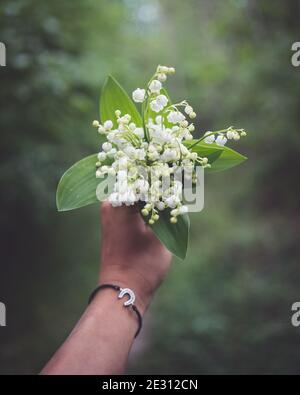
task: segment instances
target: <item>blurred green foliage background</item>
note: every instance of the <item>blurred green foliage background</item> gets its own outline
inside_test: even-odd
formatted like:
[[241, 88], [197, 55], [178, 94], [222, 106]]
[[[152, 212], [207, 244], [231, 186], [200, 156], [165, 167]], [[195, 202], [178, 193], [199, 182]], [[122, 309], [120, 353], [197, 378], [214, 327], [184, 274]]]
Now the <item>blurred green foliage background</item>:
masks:
[[291, 305], [300, 299], [299, 237], [300, 99], [300, 69], [291, 65], [291, 44], [299, 39], [300, 2], [275, 0], [72, 0], [0, 0], [0, 40], [7, 46], [7, 66], [0, 68], [1, 141], [0, 146], [0, 225], [1, 239], [0, 300], [7, 305], [7, 327], [0, 329], [0, 374], [36, 374], [67, 335], [85, 307], [87, 296], [96, 283], [99, 257], [99, 211], [97, 205], [61, 215], [55, 211], [55, 189], [60, 176], [72, 163], [99, 149], [98, 137], [89, 124], [98, 116], [98, 100], [101, 86], [108, 72], [114, 74], [129, 91], [143, 85], [159, 63], [176, 67], [178, 73], [167, 82], [170, 93], [175, 99], [188, 98], [198, 113], [197, 133], [234, 125], [248, 129], [248, 137], [232, 147], [250, 157], [247, 163], [236, 169], [207, 177], [205, 211], [192, 215], [192, 229], [188, 256], [185, 262], [174, 260], [172, 271], [160, 290], [150, 311], [144, 335], [132, 356], [129, 369], [131, 373], [240, 374], [300, 373], [300, 329], [291, 326]]

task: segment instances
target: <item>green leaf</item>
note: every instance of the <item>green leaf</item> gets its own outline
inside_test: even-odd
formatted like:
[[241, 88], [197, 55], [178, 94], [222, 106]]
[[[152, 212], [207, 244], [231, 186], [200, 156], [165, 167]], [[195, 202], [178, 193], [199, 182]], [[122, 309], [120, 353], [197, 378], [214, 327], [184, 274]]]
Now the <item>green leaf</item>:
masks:
[[[248, 159], [241, 154], [225, 146], [223, 147], [213, 144], [200, 143], [194, 146], [190, 149], [194, 152], [197, 152], [199, 156], [206, 157], [209, 159], [209, 163], [213, 166], [204, 170], [209, 173], [218, 172], [226, 170], [236, 166]], [[183, 143], [188, 147], [193, 144], [198, 140], [190, 140]]]
[[66, 211], [78, 208], [95, 203], [100, 203], [96, 196], [96, 190], [98, 186], [104, 179], [96, 178], [95, 174], [96, 170], [97, 154], [93, 154], [83, 159], [76, 163], [64, 173], [58, 185], [56, 199], [57, 207], [58, 211]]
[[151, 227], [158, 238], [164, 244], [168, 250], [176, 256], [182, 259], [185, 259], [187, 251], [189, 234], [190, 222], [188, 214], [177, 216], [178, 222], [175, 224], [170, 224], [170, 210], [165, 210], [160, 213], [160, 217], [158, 221], [153, 225]]
[[[201, 157], [207, 157], [211, 165], [214, 162], [220, 157], [223, 152], [223, 147], [217, 146], [211, 146], [207, 144], [203, 143], [200, 143], [191, 148], [191, 151], [196, 152]], [[190, 147], [189, 146], [194, 144], [197, 140], [187, 140], [189, 141], [184, 141], [183, 144], [188, 148]]]
[[[222, 171], [227, 170], [240, 164], [247, 160], [247, 157], [246, 157], [230, 148], [226, 147], [222, 147], [222, 152], [219, 158], [213, 163], [211, 168], [205, 169], [208, 173], [218, 172]], [[213, 148], [218, 146], [216, 144], [212, 144]]]
[[123, 115], [127, 114], [131, 115], [131, 119], [137, 126], [142, 127], [142, 119], [136, 107], [125, 91], [115, 79], [111, 76], [109, 76], [104, 84], [100, 101], [100, 114], [101, 122], [103, 123], [107, 120], [112, 120], [114, 124], [114, 127], [117, 127], [117, 119], [115, 115], [115, 110], [120, 110]]

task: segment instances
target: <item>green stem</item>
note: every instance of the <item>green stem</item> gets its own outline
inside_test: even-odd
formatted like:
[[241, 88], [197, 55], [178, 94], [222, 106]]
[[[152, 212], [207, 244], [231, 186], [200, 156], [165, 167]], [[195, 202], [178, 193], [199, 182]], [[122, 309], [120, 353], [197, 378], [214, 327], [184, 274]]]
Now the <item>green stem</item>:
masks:
[[155, 78], [157, 74], [157, 72], [155, 72], [155, 73], [148, 82], [146, 88], [146, 96], [144, 101], [142, 104], [142, 117], [143, 127], [145, 135], [147, 142], [150, 142], [150, 136], [145, 123], [145, 113], [146, 107], [145, 109], [146, 102], [147, 102], [149, 98], [148, 93], [149, 87], [151, 83]]
[[142, 104], [142, 120], [144, 132], [147, 143], [148, 142], [150, 141], [150, 137], [145, 123], [145, 109], [146, 97], [144, 101]]

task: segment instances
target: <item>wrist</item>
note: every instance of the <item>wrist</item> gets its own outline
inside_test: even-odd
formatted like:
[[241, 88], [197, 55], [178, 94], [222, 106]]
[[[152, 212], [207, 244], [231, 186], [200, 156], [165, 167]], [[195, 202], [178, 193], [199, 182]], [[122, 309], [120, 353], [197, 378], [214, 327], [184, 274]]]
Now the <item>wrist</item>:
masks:
[[[109, 311], [113, 311], [119, 316], [125, 316], [125, 310], [127, 315], [132, 317], [134, 315], [136, 320], [138, 321], [138, 328], [135, 332], [135, 337], [137, 337], [139, 333], [142, 328], [143, 321], [141, 312], [134, 303], [135, 301], [135, 295], [130, 289], [126, 288], [121, 288], [119, 285], [106, 283], [98, 286], [90, 295], [88, 303], [91, 308], [89, 311], [91, 312], [92, 316], [97, 316], [100, 310], [101, 310], [103, 314], [103, 308], [105, 311], [105, 306], [109, 306]], [[126, 300], [122, 300], [122, 303], [118, 302], [118, 299], [122, 299], [126, 295], [130, 297]], [[112, 303], [112, 295], [114, 292], [114, 297], [115, 303]], [[115, 292], [119, 292], [117, 298]], [[114, 308], [111, 307], [114, 305]]]
[[123, 272], [119, 270], [111, 270], [108, 272], [104, 271], [100, 273], [99, 285], [106, 284], [111, 284], [116, 285], [122, 288], [129, 288], [134, 292], [135, 296], [135, 301], [134, 303], [137, 307], [143, 316], [149, 306], [153, 297], [154, 290], [151, 286], [142, 276], [135, 272], [133, 273]]

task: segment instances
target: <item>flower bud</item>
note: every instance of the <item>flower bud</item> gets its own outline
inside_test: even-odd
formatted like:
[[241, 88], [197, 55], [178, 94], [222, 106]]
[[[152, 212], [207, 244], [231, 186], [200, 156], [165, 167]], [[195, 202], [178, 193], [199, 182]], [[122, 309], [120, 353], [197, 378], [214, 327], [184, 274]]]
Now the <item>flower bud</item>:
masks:
[[153, 93], [159, 93], [162, 87], [162, 86], [161, 82], [157, 80], [153, 80], [150, 84], [149, 86], [149, 90]]
[[107, 152], [108, 157], [110, 158], [114, 158], [114, 157], [117, 152], [118, 151], [114, 148], [111, 149], [111, 150]]
[[146, 217], [147, 215], [148, 217], [149, 213], [147, 209], [145, 208], [144, 207], [141, 211], [142, 215]]
[[189, 114], [189, 117], [192, 119], [196, 118], [196, 114], [197, 113], [193, 112]]
[[159, 73], [157, 76], [157, 79], [161, 82], [165, 82], [167, 79], [167, 75], [163, 73]]
[[191, 115], [189, 114], [193, 113], [193, 108], [192, 107], [188, 105], [188, 106], [185, 107], [185, 112], [187, 115]]
[[107, 152], [111, 150], [112, 148], [112, 144], [108, 142], [106, 142], [102, 144], [102, 147], [103, 151]]
[[92, 124], [93, 127], [99, 127], [100, 125], [98, 121], [96, 120], [94, 120]]
[[234, 138], [234, 132], [232, 131], [228, 131], [227, 133], [227, 137], [229, 140]]
[[170, 221], [172, 224], [176, 224], [177, 222], [177, 218], [176, 217], [172, 217], [171, 216]]
[[164, 211], [165, 205], [162, 201], [160, 201], [156, 203], [156, 207], [160, 210], [162, 211], [163, 209]]
[[112, 129], [113, 125], [113, 122], [110, 120], [108, 120], [104, 122], [104, 125], [103, 125], [106, 130], [108, 130]]
[[180, 125], [185, 128], [188, 127], [188, 121], [184, 120], [185, 121], [182, 121]]
[[143, 89], [137, 88], [134, 92], [133, 90], [132, 96], [133, 100], [137, 103], [142, 103], [145, 99], [146, 92], [145, 89]]
[[169, 68], [165, 66], [161, 66], [159, 65], [157, 69], [158, 72], [161, 73], [167, 73], [169, 72]]
[[106, 153], [104, 152], [100, 152], [98, 155], [98, 160], [101, 162], [105, 160], [106, 158]]

